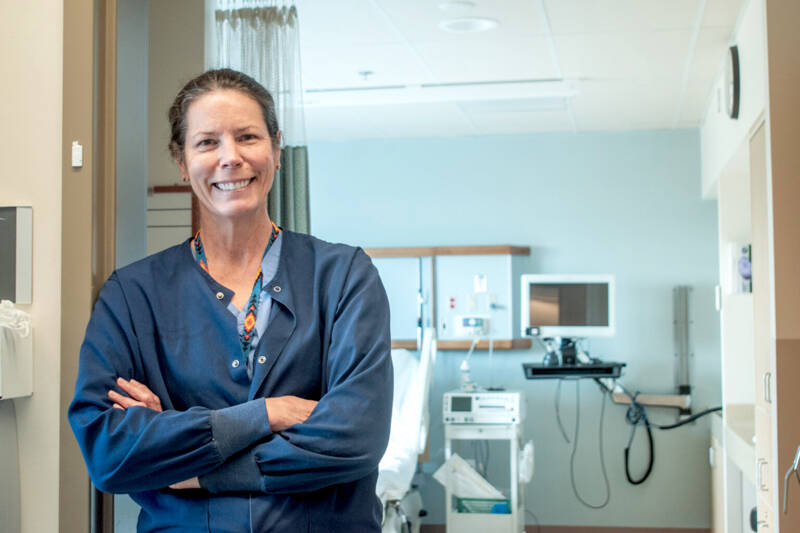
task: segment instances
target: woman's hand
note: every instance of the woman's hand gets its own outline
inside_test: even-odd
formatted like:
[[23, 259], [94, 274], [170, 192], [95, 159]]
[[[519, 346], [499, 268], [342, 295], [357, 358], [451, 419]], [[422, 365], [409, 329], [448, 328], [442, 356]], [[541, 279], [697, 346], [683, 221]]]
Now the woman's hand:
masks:
[[171, 485], [168, 487], [175, 490], [196, 489], [201, 489], [198, 477], [196, 477], [177, 483]]
[[310, 415], [318, 402], [312, 400], [308, 400], [294, 396], [280, 396], [282, 397], [265, 398], [265, 401], [271, 432], [279, 432], [293, 425], [304, 422]]
[[133, 379], [129, 380], [118, 378], [116, 383], [128, 396], [124, 396], [112, 390], [108, 391], [108, 397], [115, 402], [113, 407], [119, 409], [126, 409], [133, 406], [141, 406], [159, 412], [163, 410], [161, 406], [160, 399], [145, 385]]
[[[122, 378], [118, 378], [116, 383], [129, 397], [124, 396], [112, 390], [108, 391], [108, 396], [115, 402], [113, 407], [119, 409], [126, 409], [132, 406], [141, 406], [159, 412], [163, 410], [161, 406], [160, 400], [147, 386], [132, 379], [126, 380]], [[176, 490], [195, 489], [201, 489], [198, 477], [194, 477], [171, 485], [169, 487]]]

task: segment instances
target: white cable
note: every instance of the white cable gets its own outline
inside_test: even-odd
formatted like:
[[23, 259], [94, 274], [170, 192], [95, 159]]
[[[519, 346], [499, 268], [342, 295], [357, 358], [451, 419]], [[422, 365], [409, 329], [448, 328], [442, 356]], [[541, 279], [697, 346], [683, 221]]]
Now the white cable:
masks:
[[473, 341], [471, 345], [465, 360], [467, 362], [469, 361], [470, 357], [479, 341], [479, 337], [477, 336], [476, 336]]
[[462, 362], [460, 366], [461, 380], [461, 390], [469, 392], [475, 389], [475, 384], [471, 381], [470, 372], [469, 360], [479, 340], [478, 335], [474, 339], [466, 357]]

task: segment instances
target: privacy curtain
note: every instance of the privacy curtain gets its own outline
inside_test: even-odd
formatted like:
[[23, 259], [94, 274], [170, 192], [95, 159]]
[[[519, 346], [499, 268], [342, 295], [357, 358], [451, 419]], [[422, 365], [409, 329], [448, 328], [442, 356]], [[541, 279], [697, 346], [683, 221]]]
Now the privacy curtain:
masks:
[[291, 2], [275, 0], [216, 0], [214, 56], [209, 63], [216, 68], [228, 67], [248, 74], [268, 89], [275, 101], [278, 121], [282, 134], [281, 168], [275, 175], [275, 181], [266, 203], [271, 219], [281, 227], [294, 231], [308, 233], [310, 224], [309, 215], [308, 162], [303, 110], [299, 35], [297, 9]]

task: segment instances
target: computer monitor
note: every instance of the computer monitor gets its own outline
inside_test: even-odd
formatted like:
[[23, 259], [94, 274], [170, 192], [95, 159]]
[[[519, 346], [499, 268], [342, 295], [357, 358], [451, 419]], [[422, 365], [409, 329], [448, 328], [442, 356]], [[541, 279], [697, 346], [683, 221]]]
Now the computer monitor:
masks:
[[538, 336], [544, 338], [567, 338], [610, 337], [615, 334], [615, 280], [613, 275], [574, 275], [526, 274], [521, 277], [521, 326], [522, 336]]

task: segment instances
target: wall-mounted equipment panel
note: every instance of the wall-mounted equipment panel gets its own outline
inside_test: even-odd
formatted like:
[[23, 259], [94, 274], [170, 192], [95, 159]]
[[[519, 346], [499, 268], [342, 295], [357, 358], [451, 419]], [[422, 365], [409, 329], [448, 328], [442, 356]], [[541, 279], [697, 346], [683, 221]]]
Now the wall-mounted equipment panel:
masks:
[[439, 350], [468, 350], [476, 334], [480, 339], [476, 349], [487, 349], [491, 337], [494, 349], [523, 349], [531, 347], [531, 340], [519, 337], [520, 308], [516, 298], [518, 282], [530, 252], [528, 247], [495, 245], [489, 246], [374, 248], [365, 250], [371, 257], [380, 274], [388, 295], [391, 311], [392, 347], [416, 350], [419, 327], [436, 326], [438, 339], [437, 346]]
[[418, 340], [420, 324], [424, 328], [433, 326], [433, 317], [432, 286], [433, 280], [432, 257], [404, 257], [390, 258], [373, 258], [373, 263], [377, 268], [388, 297], [390, 308], [390, 324], [392, 339]]

